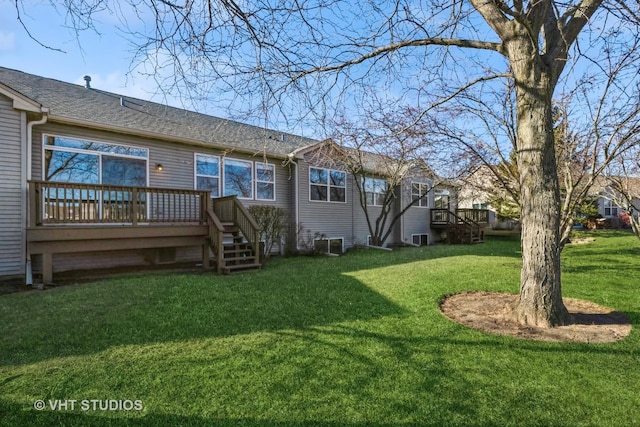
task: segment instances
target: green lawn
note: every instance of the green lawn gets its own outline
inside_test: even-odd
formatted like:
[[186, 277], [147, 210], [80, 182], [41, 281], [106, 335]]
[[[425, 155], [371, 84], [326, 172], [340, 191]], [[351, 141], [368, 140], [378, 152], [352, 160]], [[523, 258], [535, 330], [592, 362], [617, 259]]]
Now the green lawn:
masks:
[[[571, 344], [532, 342], [485, 334], [457, 325], [440, 314], [437, 303], [443, 295], [464, 290], [518, 291], [520, 256], [518, 241], [497, 239], [482, 245], [408, 248], [391, 252], [358, 250], [339, 258], [305, 257], [271, 260], [262, 271], [226, 276], [207, 274], [150, 274], [0, 296], [0, 426], [106, 425], [316, 426], [627, 426], [640, 425], [640, 241], [624, 233], [600, 233], [593, 244], [567, 247], [564, 252], [564, 294], [616, 308], [629, 316], [634, 328], [627, 339], [613, 344]], [[143, 410], [95, 410], [80, 406], [88, 400], [142, 401]], [[50, 409], [59, 400], [67, 400], [67, 410]], [[45, 410], [35, 411], [34, 402], [44, 400]]]

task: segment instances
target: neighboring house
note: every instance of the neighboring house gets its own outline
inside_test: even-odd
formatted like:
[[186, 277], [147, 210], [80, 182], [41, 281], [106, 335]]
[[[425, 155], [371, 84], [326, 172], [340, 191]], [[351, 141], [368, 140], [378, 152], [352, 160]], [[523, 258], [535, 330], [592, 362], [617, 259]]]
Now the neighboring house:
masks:
[[[605, 176], [602, 176], [597, 178], [589, 193], [591, 197], [596, 199], [598, 214], [600, 217], [609, 219], [618, 218], [620, 213], [627, 213], [627, 202], [623, 196], [615, 189], [615, 185], [613, 180]], [[637, 219], [640, 211], [632, 208], [640, 206], [640, 178], [632, 177], [627, 178], [617, 178], [616, 180], [621, 181], [626, 188], [628, 195], [632, 197], [631, 213]]]
[[496, 207], [491, 205], [489, 201], [494, 194], [498, 191], [503, 194], [506, 200], [506, 191], [498, 189], [495, 176], [488, 167], [483, 165], [477, 168], [467, 175], [459, 185], [458, 196], [459, 207], [469, 209], [486, 209], [489, 213], [489, 227], [495, 229], [512, 229], [517, 227], [517, 222], [512, 220], [499, 218]]
[[[298, 227], [311, 238], [317, 248], [341, 252], [356, 245], [366, 245], [368, 234], [351, 175], [338, 166], [317, 163], [313, 154], [324, 142], [235, 122], [91, 88], [88, 76], [84, 87], [0, 67], [0, 278], [23, 277], [31, 284], [33, 273], [41, 273], [46, 284], [59, 271], [200, 260], [206, 268], [212, 255], [218, 271], [259, 266], [257, 251], [259, 234], [246, 206], [267, 205], [285, 208], [292, 220], [293, 236]], [[408, 211], [387, 243], [432, 243], [438, 233], [430, 227], [430, 208], [442, 205], [442, 194], [433, 193]], [[418, 175], [399, 190], [399, 200], [404, 200], [431, 182]], [[298, 246], [301, 239], [289, 239], [288, 246]], [[375, 205], [375, 184], [371, 196]]]
[[[508, 220], [500, 221], [496, 213], [496, 209], [489, 202], [492, 196], [496, 196], [496, 191], [504, 193], [504, 190], [497, 189], [492, 172], [485, 166], [481, 166], [468, 175], [465, 179], [458, 192], [459, 198], [459, 208], [488, 209], [490, 226], [497, 229], [514, 227], [515, 223]], [[589, 197], [595, 199], [599, 217], [609, 219], [618, 218], [619, 214], [627, 211], [624, 207], [625, 202], [623, 197], [613, 189], [611, 180], [606, 177], [597, 177], [588, 193]], [[630, 177], [625, 181], [630, 188], [628, 190], [631, 194], [640, 195], [640, 178]], [[634, 201], [634, 206], [640, 206], [640, 198], [636, 197]], [[633, 214], [637, 219], [639, 212], [633, 208]]]

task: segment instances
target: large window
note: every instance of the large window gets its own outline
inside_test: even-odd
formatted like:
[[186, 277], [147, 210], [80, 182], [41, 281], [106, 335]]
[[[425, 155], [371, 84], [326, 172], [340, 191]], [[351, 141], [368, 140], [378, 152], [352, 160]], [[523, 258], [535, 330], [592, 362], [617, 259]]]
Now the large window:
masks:
[[[88, 222], [98, 219], [116, 222], [129, 222], [134, 214], [139, 222], [147, 218], [147, 193], [140, 192], [132, 199], [134, 192], [121, 186], [147, 187], [148, 153], [147, 148], [142, 148], [57, 136], [45, 135], [43, 141], [43, 164], [42, 177], [45, 182], [84, 184], [75, 186], [52, 186], [43, 196], [43, 215], [50, 220], [68, 222]], [[113, 187], [108, 188], [92, 187], [100, 184]]]
[[195, 158], [196, 168], [196, 189], [210, 191], [212, 197], [220, 197], [220, 161], [219, 157], [206, 155], [196, 154]]
[[367, 205], [372, 206], [383, 206], [386, 192], [387, 192], [387, 182], [382, 179], [372, 178], [366, 177], [368, 178], [363, 178], [363, 187], [365, 192]]
[[76, 183], [139, 186], [147, 186], [147, 172], [148, 150], [144, 148], [131, 147], [56, 136], [45, 136], [44, 143], [43, 179], [47, 181]]
[[310, 200], [317, 201], [340, 202], [346, 202], [346, 172], [320, 168], [315, 168], [311, 167], [309, 171], [310, 195]]
[[413, 206], [422, 207], [428, 207], [428, 198], [427, 194], [429, 190], [429, 185], [424, 183], [420, 183], [412, 182], [411, 185], [411, 194]]
[[250, 161], [239, 160], [226, 158], [223, 162], [224, 176], [224, 196], [236, 195], [238, 198], [245, 199], [253, 199], [253, 163]]

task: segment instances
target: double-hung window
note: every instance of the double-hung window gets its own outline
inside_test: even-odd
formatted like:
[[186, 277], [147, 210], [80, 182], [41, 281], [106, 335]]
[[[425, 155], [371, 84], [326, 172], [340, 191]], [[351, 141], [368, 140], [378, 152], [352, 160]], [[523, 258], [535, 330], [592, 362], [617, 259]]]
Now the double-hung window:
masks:
[[387, 182], [382, 179], [365, 177], [363, 180], [363, 187], [365, 192], [367, 205], [372, 206], [383, 206], [385, 197], [387, 190]]
[[309, 170], [310, 200], [315, 201], [342, 202], [346, 202], [346, 172], [328, 169], [311, 167]]
[[275, 166], [267, 163], [255, 162], [256, 198], [258, 200], [275, 200]]
[[211, 192], [211, 196], [215, 197], [235, 195], [239, 198], [244, 199], [267, 200], [275, 201], [275, 166], [271, 164], [230, 158], [221, 158], [217, 156], [201, 154], [195, 154], [195, 189], [200, 190], [207, 190]]
[[450, 209], [450, 194], [448, 190], [436, 189], [435, 191], [434, 204], [435, 209]]
[[205, 155], [201, 154], [196, 154], [195, 158], [196, 166], [196, 189], [210, 191], [212, 197], [220, 197], [220, 158], [216, 156]]
[[428, 196], [427, 194], [429, 190], [429, 184], [424, 183], [411, 182], [411, 194], [413, 206], [422, 207], [428, 207]]

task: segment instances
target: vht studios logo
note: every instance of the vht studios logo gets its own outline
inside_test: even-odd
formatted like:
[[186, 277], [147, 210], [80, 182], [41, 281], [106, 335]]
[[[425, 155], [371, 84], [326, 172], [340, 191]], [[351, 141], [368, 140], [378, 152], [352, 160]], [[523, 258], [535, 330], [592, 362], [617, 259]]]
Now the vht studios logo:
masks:
[[72, 411], [76, 410], [89, 411], [140, 411], [144, 408], [142, 400], [122, 400], [108, 399], [104, 400], [94, 399], [85, 399], [81, 400], [71, 399], [57, 399], [53, 400], [36, 400], [33, 405], [35, 409], [41, 411], [45, 410], [58, 411]]

